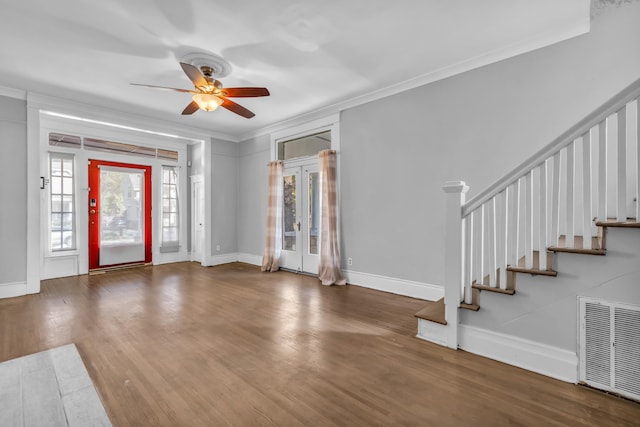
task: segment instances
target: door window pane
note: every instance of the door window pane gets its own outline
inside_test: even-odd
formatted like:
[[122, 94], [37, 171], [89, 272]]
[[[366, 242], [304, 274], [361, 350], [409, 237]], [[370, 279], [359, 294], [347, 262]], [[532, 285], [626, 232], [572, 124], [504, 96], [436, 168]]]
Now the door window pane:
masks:
[[283, 250], [296, 251], [296, 233], [297, 229], [296, 212], [296, 175], [288, 175], [284, 177], [284, 193], [283, 197], [284, 201], [283, 218]]
[[134, 244], [143, 243], [143, 206], [142, 187], [144, 175], [142, 172], [124, 172], [106, 169], [100, 169], [100, 213], [101, 217], [100, 238], [100, 246], [115, 246], [125, 244]]
[[309, 196], [308, 205], [308, 253], [314, 255], [318, 255], [318, 236], [320, 216], [319, 207], [319, 176], [318, 172], [309, 173], [309, 187], [308, 192]]

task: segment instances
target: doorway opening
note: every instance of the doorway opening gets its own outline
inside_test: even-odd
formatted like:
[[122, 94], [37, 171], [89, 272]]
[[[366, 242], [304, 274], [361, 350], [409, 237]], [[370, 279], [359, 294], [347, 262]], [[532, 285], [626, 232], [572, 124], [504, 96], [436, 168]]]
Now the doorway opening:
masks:
[[88, 172], [89, 184], [88, 210], [89, 260], [89, 270], [152, 263], [152, 215], [151, 166], [95, 160], [89, 160]]

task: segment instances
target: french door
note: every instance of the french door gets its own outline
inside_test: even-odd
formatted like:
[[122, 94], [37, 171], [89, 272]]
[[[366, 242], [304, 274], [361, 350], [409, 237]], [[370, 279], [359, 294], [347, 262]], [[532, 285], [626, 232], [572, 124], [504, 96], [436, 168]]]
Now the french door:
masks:
[[318, 254], [320, 217], [319, 196], [319, 177], [317, 164], [305, 165], [285, 168], [284, 175], [283, 220], [283, 236], [281, 261], [282, 268], [314, 274], [318, 274]]
[[152, 261], [151, 194], [151, 167], [139, 165], [93, 160], [89, 160], [89, 196], [88, 200], [89, 236], [89, 269], [140, 263], [148, 263]]

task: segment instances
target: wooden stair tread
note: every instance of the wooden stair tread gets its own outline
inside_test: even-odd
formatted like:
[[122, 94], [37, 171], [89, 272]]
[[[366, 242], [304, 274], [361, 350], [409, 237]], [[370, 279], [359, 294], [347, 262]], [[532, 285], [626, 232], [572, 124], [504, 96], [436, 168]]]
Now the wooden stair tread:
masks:
[[515, 289], [504, 289], [497, 287], [475, 284], [476, 283], [472, 284], [472, 288], [487, 291], [493, 292], [510, 295], [514, 295], [515, 293]]
[[436, 301], [427, 301], [427, 305], [416, 313], [414, 316], [418, 318], [430, 321], [444, 325], [448, 325], [445, 319], [445, 310], [444, 297]]
[[472, 304], [460, 303], [460, 308], [461, 308], [473, 311], [478, 311], [480, 307], [478, 304]]
[[567, 240], [566, 235], [559, 236], [557, 245], [547, 248], [548, 251], [559, 252], [574, 253], [596, 255], [605, 255], [606, 251], [601, 238], [595, 236], [591, 238], [591, 249], [584, 249], [584, 240], [583, 236], [576, 235], [574, 238], [573, 245], [569, 247], [567, 244]]
[[525, 273], [535, 275], [542, 275], [556, 277], [557, 275], [557, 271], [553, 270], [544, 270], [534, 269], [536, 268], [529, 269], [525, 267], [518, 267], [508, 266], [506, 271], [510, 271], [520, 273]]
[[640, 228], [640, 224], [637, 220], [619, 221], [615, 219], [609, 219], [604, 221], [596, 221], [596, 226], [605, 227], [611, 227], [632, 228]]
[[547, 250], [554, 252], [572, 253], [590, 255], [606, 255], [606, 249], [594, 249], [572, 248], [552, 246], [547, 248]]

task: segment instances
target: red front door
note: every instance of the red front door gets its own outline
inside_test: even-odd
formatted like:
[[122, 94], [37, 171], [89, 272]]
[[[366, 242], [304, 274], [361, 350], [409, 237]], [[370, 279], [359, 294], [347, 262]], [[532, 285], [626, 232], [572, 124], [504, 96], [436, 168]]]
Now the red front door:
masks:
[[152, 262], [151, 167], [132, 164], [89, 160], [89, 270], [93, 269], [131, 264]]

